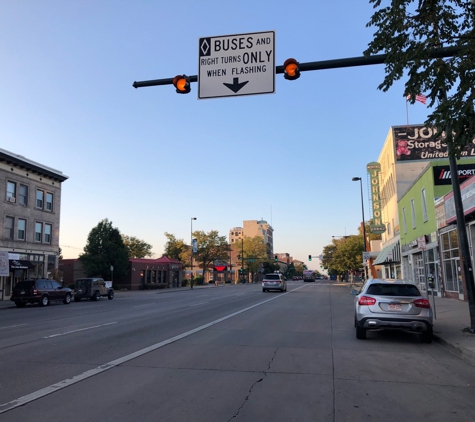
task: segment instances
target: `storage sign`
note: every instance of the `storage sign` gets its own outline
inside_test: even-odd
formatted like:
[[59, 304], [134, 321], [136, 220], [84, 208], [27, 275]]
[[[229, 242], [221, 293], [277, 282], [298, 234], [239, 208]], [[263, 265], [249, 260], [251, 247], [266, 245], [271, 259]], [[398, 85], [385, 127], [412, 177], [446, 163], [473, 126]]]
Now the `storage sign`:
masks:
[[198, 86], [198, 99], [275, 93], [275, 31], [199, 38], [199, 63]]

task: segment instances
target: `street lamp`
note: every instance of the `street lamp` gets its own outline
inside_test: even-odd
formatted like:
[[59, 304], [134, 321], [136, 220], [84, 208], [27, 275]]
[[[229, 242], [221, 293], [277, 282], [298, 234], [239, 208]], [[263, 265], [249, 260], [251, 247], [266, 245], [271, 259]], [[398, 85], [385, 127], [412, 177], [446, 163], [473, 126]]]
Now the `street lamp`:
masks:
[[363, 195], [362, 182], [362, 178], [360, 177], [354, 177], [353, 176], [352, 181], [358, 181], [360, 182], [361, 202], [362, 213], [363, 233], [363, 243], [364, 243], [363, 247], [363, 251], [367, 253], [366, 240], [366, 231], [364, 213], [364, 206]]
[[193, 244], [193, 220], [197, 220], [197, 218], [196, 217], [192, 217], [191, 220], [191, 232], [190, 251], [190, 268], [191, 272], [190, 279], [190, 286], [192, 290], [193, 288]]

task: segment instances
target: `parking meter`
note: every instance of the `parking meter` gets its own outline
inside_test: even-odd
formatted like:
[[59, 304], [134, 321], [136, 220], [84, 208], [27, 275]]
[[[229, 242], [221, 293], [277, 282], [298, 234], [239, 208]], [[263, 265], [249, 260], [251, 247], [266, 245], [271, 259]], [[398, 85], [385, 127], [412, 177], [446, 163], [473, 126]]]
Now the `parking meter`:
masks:
[[428, 278], [428, 286], [432, 291], [435, 287], [434, 280], [434, 277], [431, 275], [429, 275]]

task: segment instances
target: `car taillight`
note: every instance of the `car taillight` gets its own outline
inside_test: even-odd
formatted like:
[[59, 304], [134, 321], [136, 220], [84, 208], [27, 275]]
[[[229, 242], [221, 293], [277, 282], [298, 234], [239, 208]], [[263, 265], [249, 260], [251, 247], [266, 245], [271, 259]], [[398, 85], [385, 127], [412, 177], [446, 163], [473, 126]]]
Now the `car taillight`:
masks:
[[33, 295], [37, 295], [38, 292], [35, 288], [33, 291]]
[[359, 298], [358, 303], [360, 305], [373, 305], [376, 303], [376, 299], [375, 299], [371, 297], [363, 296]]
[[426, 308], [430, 308], [430, 303], [427, 299], [423, 298], [424, 299], [418, 299], [414, 300], [414, 305], [417, 307]]

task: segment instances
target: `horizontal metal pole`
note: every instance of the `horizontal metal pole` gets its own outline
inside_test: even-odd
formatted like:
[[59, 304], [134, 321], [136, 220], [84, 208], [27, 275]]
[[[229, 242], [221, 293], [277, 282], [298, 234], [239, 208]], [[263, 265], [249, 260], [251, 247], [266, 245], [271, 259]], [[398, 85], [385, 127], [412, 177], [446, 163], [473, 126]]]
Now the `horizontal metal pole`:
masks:
[[[322, 70], [340, 68], [383, 64], [386, 60], [388, 56], [387, 54], [379, 54], [381, 55], [355, 57], [322, 61], [302, 63], [299, 63], [299, 69], [301, 72], [305, 71]], [[461, 46], [455, 46], [453, 47], [449, 47], [434, 49], [430, 55], [431, 58], [441, 58], [452, 57], [466, 48]], [[165, 79], [161, 79], [136, 82], [132, 83], [134, 88], [163, 85], [168, 85], [173, 84], [173, 78], [167, 78]], [[284, 74], [284, 69], [283, 65], [276, 66], [276, 74]], [[194, 75], [189, 77], [191, 82], [198, 82], [198, 75]]]

